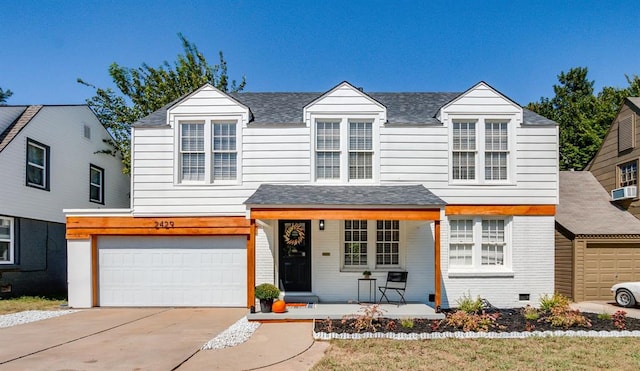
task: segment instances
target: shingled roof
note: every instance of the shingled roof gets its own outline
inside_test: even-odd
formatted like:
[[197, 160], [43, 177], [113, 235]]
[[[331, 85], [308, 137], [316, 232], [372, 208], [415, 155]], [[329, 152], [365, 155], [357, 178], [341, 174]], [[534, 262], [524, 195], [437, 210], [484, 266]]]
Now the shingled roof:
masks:
[[253, 205], [276, 205], [299, 206], [348, 206], [353, 207], [353, 205], [395, 207], [414, 207], [418, 206], [429, 207], [439, 207], [447, 204], [422, 185], [380, 186], [329, 186], [261, 184], [251, 197], [246, 200], [244, 204]]
[[640, 221], [627, 211], [619, 208], [612, 203], [608, 193], [591, 173], [587, 171], [561, 171], [560, 176], [560, 202], [556, 214], [556, 222], [575, 236], [627, 236], [640, 237]]
[[[248, 92], [246, 93], [232, 93], [228, 95], [250, 108], [253, 118], [250, 124], [303, 124], [303, 108], [326, 93], [316, 92], [266, 92], [254, 93]], [[367, 95], [384, 105], [387, 109], [387, 124], [441, 124], [435, 117], [440, 108], [460, 95], [460, 92], [384, 92], [380, 93], [372, 92], [366, 92]], [[185, 95], [135, 123], [135, 127], [167, 126], [167, 110], [188, 95]], [[554, 121], [545, 118], [533, 112], [523, 108], [525, 125], [557, 125]]]
[[40, 110], [44, 106], [38, 105], [32, 106], [4, 106], [0, 107], [0, 133], [0, 153], [33, 118]]

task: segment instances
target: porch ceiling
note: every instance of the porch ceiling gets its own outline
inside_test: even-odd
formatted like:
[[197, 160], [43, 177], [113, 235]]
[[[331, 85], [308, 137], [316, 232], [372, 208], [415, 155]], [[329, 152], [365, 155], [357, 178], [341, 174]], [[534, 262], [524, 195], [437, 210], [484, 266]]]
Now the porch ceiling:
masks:
[[262, 184], [254, 194], [245, 201], [252, 219], [376, 219], [417, 220], [439, 220], [440, 210], [446, 203], [423, 186], [419, 185], [395, 186], [326, 186], [304, 185], [284, 185]]

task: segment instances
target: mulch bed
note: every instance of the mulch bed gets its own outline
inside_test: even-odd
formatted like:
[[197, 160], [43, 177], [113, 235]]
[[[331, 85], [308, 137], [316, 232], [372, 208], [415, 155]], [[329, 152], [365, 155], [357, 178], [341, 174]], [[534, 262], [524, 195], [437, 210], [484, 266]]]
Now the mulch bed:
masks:
[[[526, 320], [521, 309], [491, 309], [484, 312], [497, 315], [496, 326], [491, 328], [490, 332], [515, 332], [538, 331], [576, 330], [597, 331], [619, 331], [612, 319], [599, 319], [597, 313], [580, 312], [591, 321], [591, 327], [573, 326], [568, 328], [560, 327], [555, 327], [545, 320], [546, 316], [542, 315], [536, 320]], [[445, 320], [413, 319], [413, 327], [402, 327], [402, 320], [383, 318], [377, 318], [373, 323], [376, 328], [376, 332], [412, 333], [454, 332], [463, 330], [446, 325]], [[346, 318], [342, 320], [315, 320], [315, 332], [340, 333], [374, 332], [370, 328], [357, 330], [356, 318]], [[640, 330], [640, 319], [625, 317], [625, 330], [629, 331]], [[445, 315], [453, 314], [452, 310], [444, 310]]]

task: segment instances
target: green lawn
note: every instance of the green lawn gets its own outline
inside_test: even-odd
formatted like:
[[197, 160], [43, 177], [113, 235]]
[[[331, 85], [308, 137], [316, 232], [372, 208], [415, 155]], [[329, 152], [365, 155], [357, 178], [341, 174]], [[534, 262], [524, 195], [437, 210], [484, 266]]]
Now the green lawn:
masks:
[[557, 337], [555, 338], [499, 339], [470, 339], [458, 340], [454, 339], [415, 341], [383, 340], [333, 340], [323, 359], [312, 370], [479, 370], [493, 369], [504, 370], [600, 370], [605, 369], [628, 370], [640, 370], [640, 338], [599, 338]]

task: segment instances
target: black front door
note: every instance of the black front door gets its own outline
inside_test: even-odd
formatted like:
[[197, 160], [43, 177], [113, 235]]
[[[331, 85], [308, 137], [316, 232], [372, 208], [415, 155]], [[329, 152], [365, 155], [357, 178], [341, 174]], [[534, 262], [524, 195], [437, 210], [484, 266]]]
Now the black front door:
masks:
[[279, 237], [279, 277], [285, 291], [311, 291], [311, 221], [307, 220], [289, 221], [280, 220], [278, 229]]

